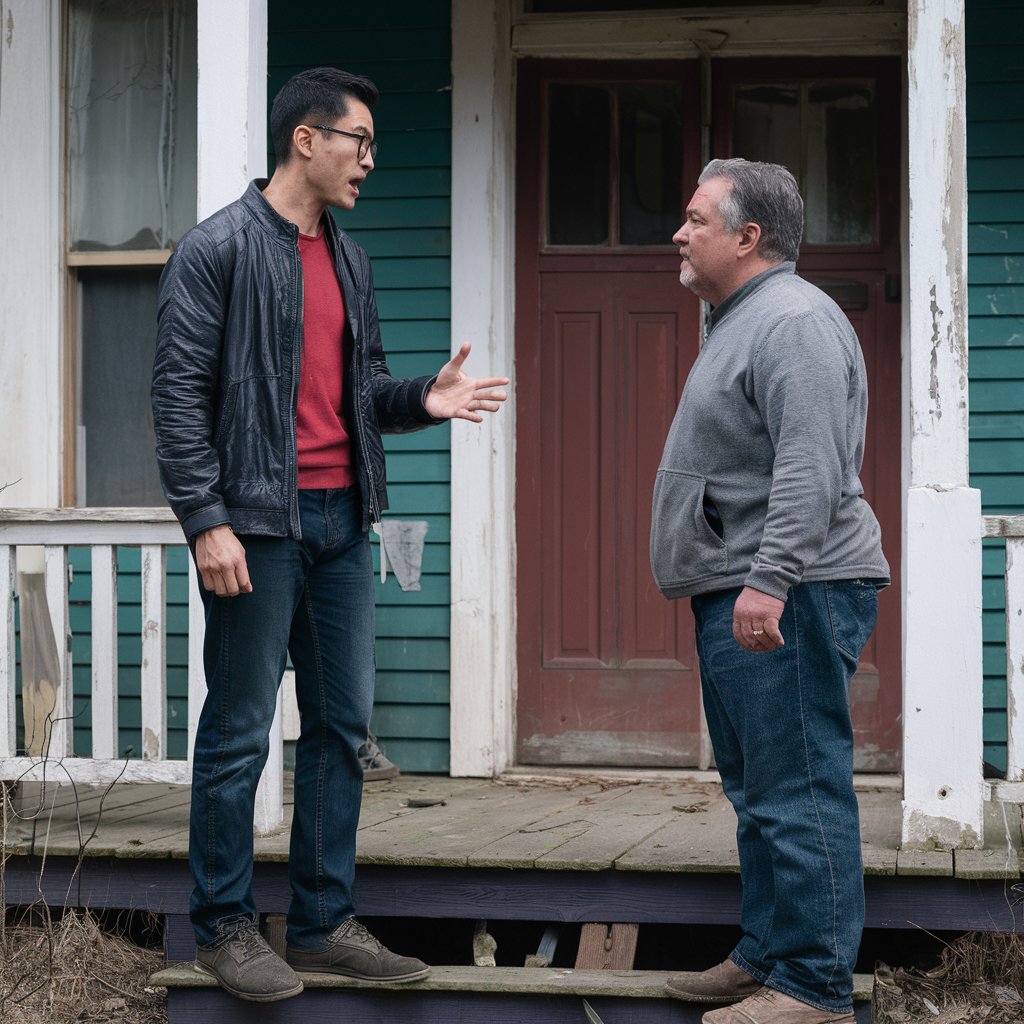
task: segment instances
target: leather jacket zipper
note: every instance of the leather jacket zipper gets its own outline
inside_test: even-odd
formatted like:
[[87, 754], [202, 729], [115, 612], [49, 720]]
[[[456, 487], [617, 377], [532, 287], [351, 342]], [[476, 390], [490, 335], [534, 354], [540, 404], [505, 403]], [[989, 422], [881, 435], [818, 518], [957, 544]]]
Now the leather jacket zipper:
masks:
[[296, 228], [295, 233], [295, 247], [293, 251], [293, 264], [296, 281], [295, 293], [296, 315], [293, 331], [291, 389], [288, 431], [291, 486], [289, 490], [289, 515], [295, 539], [302, 540], [301, 522], [298, 510], [298, 462], [296, 428], [297, 406], [297, 394], [301, 370], [304, 310], [303, 284]]

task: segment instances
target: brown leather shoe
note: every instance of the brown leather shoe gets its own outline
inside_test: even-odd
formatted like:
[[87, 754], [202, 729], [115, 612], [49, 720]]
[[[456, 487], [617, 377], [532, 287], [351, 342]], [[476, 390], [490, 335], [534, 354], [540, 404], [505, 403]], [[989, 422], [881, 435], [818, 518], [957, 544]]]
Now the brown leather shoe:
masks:
[[740, 1002], [760, 989], [760, 983], [737, 966], [730, 958], [704, 972], [684, 972], [670, 977], [666, 983], [666, 992], [673, 997], [688, 1002], [729, 1004]]
[[847, 1012], [831, 1012], [822, 1010], [767, 987], [763, 987], [758, 992], [738, 1004], [706, 1012], [702, 1018], [703, 1024], [855, 1024], [854, 1014]]

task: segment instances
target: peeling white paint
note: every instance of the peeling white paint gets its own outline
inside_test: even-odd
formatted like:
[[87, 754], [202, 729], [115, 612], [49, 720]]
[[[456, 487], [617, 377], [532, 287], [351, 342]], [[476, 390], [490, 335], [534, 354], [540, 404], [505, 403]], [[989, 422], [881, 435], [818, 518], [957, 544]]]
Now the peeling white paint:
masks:
[[963, 0], [909, 0], [908, 9], [907, 180], [904, 262], [903, 347], [908, 429], [904, 439], [905, 526], [903, 553], [904, 671], [904, 843], [972, 847], [981, 843], [983, 806], [982, 761], [981, 505], [979, 492], [968, 485], [967, 276], [967, 203]]

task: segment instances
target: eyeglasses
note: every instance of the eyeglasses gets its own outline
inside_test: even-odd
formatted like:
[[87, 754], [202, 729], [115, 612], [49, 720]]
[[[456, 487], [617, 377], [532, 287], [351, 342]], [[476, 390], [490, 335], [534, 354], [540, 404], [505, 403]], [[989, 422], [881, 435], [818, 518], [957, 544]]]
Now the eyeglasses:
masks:
[[375, 158], [378, 148], [377, 144], [370, 139], [370, 137], [364, 134], [348, 132], [321, 124], [313, 125], [313, 127], [324, 131], [337, 134], [359, 140], [357, 155], [359, 159], [363, 159], [368, 151], [372, 159]]

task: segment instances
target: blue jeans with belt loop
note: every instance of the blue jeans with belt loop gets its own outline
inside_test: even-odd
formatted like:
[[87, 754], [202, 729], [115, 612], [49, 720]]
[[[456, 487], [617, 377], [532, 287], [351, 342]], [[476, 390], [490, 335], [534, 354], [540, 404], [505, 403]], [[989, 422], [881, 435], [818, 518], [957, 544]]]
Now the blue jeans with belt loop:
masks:
[[731, 957], [737, 966], [767, 986], [828, 1012], [851, 1012], [852, 976], [864, 922], [864, 899], [858, 807], [853, 787], [853, 735], [849, 706], [849, 684], [877, 617], [876, 581], [840, 580], [804, 583], [792, 588], [779, 626], [786, 645], [771, 652], [753, 653], [739, 647], [732, 635], [733, 609], [740, 587], [692, 597], [706, 716], [723, 788], [735, 811], [742, 887], [741, 938]]
[[354, 913], [352, 888], [363, 776], [357, 750], [365, 741], [372, 707], [375, 669], [374, 588], [369, 540], [362, 528], [359, 490], [354, 488], [299, 491], [301, 539], [241, 535], [253, 592], [223, 599], [203, 590], [206, 619], [204, 658], [208, 691], [199, 722], [194, 750], [189, 860], [195, 886], [191, 900], [191, 918], [199, 945], [216, 945], [240, 918], [255, 920], [257, 910], [252, 893], [254, 804], [257, 785], [269, 752], [269, 733], [276, 707], [277, 690], [290, 652], [294, 668], [301, 727], [296, 749], [294, 812], [290, 842], [289, 873], [292, 895], [287, 924], [289, 947], [322, 949], [330, 932]]

